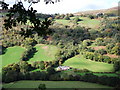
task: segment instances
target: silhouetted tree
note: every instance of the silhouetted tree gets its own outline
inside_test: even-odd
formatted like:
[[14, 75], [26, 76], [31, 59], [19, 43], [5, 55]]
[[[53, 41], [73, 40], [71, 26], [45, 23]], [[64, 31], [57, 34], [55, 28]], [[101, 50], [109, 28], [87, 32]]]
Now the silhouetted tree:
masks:
[[[23, 5], [23, 2], [20, 0], [16, 0], [15, 4], [11, 7], [10, 8], [8, 11], [8, 14], [5, 16], [9, 17], [5, 19], [4, 22], [5, 22], [4, 25], [7, 30], [10, 28], [15, 27], [16, 27], [18, 23], [22, 25], [22, 24], [26, 25], [27, 21], [29, 20], [32, 25], [32, 26], [28, 28], [27, 26], [27, 29], [21, 28], [20, 33], [20, 34], [25, 36], [28, 37], [32, 35], [32, 34], [36, 32], [37, 33], [39, 34], [37, 35], [45, 35], [51, 32], [48, 29], [49, 25], [51, 25], [51, 21], [47, 19], [43, 20], [45, 21], [41, 21], [36, 17], [36, 13], [37, 11], [32, 8], [31, 5], [37, 3], [41, 1], [39, 0], [25, 0], [23, 1], [28, 1], [29, 4], [30, 2], [30, 4], [27, 10], [25, 8]], [[0, 2], [0, 4], [2, 7], [2, 9], [8, 9], [9, 4], [7, 4], [3, 1], [4, 2]], [[51, 3], [58, 2], [61, 0], [52, 1], [54, 0], [45, 0], [44, 1], [46, 4]]]

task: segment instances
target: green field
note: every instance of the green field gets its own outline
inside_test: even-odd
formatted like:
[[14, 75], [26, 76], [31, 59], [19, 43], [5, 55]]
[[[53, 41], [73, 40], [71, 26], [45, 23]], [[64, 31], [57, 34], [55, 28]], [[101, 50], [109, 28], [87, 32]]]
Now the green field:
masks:
[[97, 62], [89, 60], [90, 59], [85, 59], [82, 55], [78, 55], [74, 57], [69, 59], [66, 61], [65, 62], [63, 65], [66, 66], [70, 66], [74, 68], [85, 69], [87, 69], [94, 72], [112, 72], [113, 70], [113, 64], [109, 64], [101, 62]]
[[[98, 84], [85, 82], [79, 81], [18, 81], [16, 82], [15, 82], [7, 84], [3, 84], [4, 89], [5, 88], [38, 88], [38, 85], [41, 84], [45, 84], [46, 86], [46, 88], [107, 88], [105, 89], [109, 88], [109, 89], [113, 87], [111, 87]], [[6, 89], [8, 90], [10, 89]]]
[[20, 58], [25, 49], [19, 46], [13, 46], [15, 47], [11, 47], [7, 48], [7, 50], [5, 54], [1, 55], [0, 54], [0, 58], [2, 58], [2, 67], [7, 65], [10, 64], [15, 63], [21, 60], [20, 59]]
[[80, 23], [78, 24], [85, 27], [94, 28], [98, 28], [99, 24], [100, 24], [100, 20], [96, 19], [90, 19], [86, 17], [80, 17], [80, 19], [84, 20], [82, 21], [77, 22]]
[[[50, 45], [46, 45], [40, 44], [42, 45], [37, 45], [34, 47], [38, 50], [37, 51], [33, 57], [33, 58], [30, 59], [30, 61], [47, 61], [54, 60], [55, 59], [55, 55], [58, 49], [56, 46]], [[2, 58], [2, 67], [7, 65], [10, 64], [15, 63], [19, 61], [21, 56], [25, 49], [21, 47], [17, 46], [13, 46], [15, 47], [11, 47], [7, 48], [7, 50], [5, 54], [4, 55], [0, 55], [0, 58]]]
[[32, 58], [28, 61], [50, 61], [55, 59], [55, 55], [58, 49], [56, 46], [50, 45], [39, 44], [34, 47], [38, 50], [37, 51], [33, 57], [34, 58]]
[[[101, 21], [97, 19], [90, 19], [86, 17], [78, 17], [83, 20], [78, 22], [80, 26], [82, 26], [90, 28], [98, 28], [98, 26], [99, 26]], [[59, 19], [55, 19], [55, 22], [65, 25], [74, 25], [74, 23], [70, 22], [70, 20]], [[76, 17], [72, 17], [70, 19], [72, 20]]]
[[55, 23], [56, 22], [60, 24], [71, 26], [74, 25], [71, 21], [70, 23], [70, 20], [59, 19], [55, 19]]

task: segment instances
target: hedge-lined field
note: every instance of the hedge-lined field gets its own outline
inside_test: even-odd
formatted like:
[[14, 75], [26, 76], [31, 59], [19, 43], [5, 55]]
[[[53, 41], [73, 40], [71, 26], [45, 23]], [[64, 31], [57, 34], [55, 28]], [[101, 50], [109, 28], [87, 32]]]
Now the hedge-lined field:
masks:
[[56, 46], [50, 45], [39, 44], [35, 46], [35, 47], [37, 51], [33, 57], [34, 58], [32, 58], [28, 61], [50, 61], [55, 59], [55, 55], [58, 49]]
[[[85, 82], [77, 81], [18, 81], [16, 82], [15, 82], [7, 84], [3, 84], [4, 89], [5, 88], [38, 88], [38, 85], [43, 84], [47, 85], [46, 86], [46, 88], [107, 88], [105, 89], [109, 88], [107, 89], [113, 88], [111, 87], [98, 84]], [[10, 89], [6, 89], [8, 90]]]
[[21, 60], [20, 59], [20, 58], [22, 54], [25, 50], [25, 49], [19, 46], [13, 46], [15, 47], [11, 47], [7, 48], [6, 53], [2, 55], [0, 55], [0, 56], [2, 59], [2, 67], [7, 65], [10, 64], [15, 63]]
[[[55, 59], [55, 55], [58, 49], [56, 46], [51, 45], [47, 45], [41, 44], [42, 45], [37, 45], [34, 47], [38, 50], [37, 51], [33, 57], [34, 58], [32, 58], [28, 61], [47, 61], [54, 60]], [[2, 58], [2, 67], [7, 65], [10, 64], [15, 63], [19, 61], [20, 61], [21, 56], [25, 50], [25, 49], [19, 46], [13, 46], [15, 47], [11, 47], [7, 48], [6, 53], [2, 55], [0, 55], [0, 58]]]
[[69, 59], [66, 61], [65, 62], [63, 65], [68, 66], [75, 68], [83, 69], [87, 69], [94, 72], [112, 72], [113, 70], [113, 64], [109, 64], [101, 62], [97, 62], [89, 60], [90, 59], [85, 59], [82, 55], [78, 55], [74, 57]]

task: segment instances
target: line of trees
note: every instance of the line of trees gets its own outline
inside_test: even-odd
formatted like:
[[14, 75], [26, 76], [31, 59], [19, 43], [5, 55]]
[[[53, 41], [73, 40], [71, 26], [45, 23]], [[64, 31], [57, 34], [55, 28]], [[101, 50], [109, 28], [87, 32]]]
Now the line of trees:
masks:
[[33, 68], [31, 64], [29, 64], [25, 61], [21, 61], [23, 62], [19, 62], [18, 64], [14, 64], [8, 65], [9, 66], [3, 68], [2, 71], [3, 71], [2, 76], [2, 82], [8, 83], [11, 82], [21, 80], [43, 80], [47, 81], [45, 80], [49, 81], [48, 80], [52, 81], [50, 80], [55, 81], [83, 81], [88, 82], [97, 83], [101, 84], [115, 87], [116, 86], [120, 84], [120, 79], [119, 77], [115, 77], [101, 76], [97, 76], [90, 72], [88, 72], [84, 75], [82, 75], [82, 76], [75, 73], [76, 72], [72, 73], [63, 73], [55, 71], [56, 70], [52, 67], [48, 67], [46, 71], [39, 71], [31, 72], [32, 67]]

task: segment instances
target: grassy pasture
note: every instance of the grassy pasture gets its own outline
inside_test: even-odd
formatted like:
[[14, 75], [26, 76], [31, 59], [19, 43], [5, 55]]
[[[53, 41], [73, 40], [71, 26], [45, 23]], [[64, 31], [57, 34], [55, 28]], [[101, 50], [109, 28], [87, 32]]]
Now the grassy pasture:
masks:
[[[33, 59], [32, 57], [29, 61], [45, 61], [43, 60], [47, 61], [54, 60], [55, 59], [55, 55], [58, 49], [56, 46], [50, 45], [37, 45], [35, 46], [38, 51], [39, 52], [36, 52], [34, 56], [33, 55]], [[0, 54], [0, 58], [2, 59], [2, 67], [7, 65], [10, 64], [15, 63], [19, 61], [22, 54], [25, 50], [25, 49], [19, 46], [13, 46], [15, 47], [11, 47], [7, 48], [7, 50], [5, 54], [1, 55]]]
[[[65, 89], [70, 88], [107, 88], [105, 89], [110, 88], [108, 89], [112, 88], [112, 87], [101, 85], [93, 83], [84, 82], [80, 81], [29, 81], [25, 80], [27, 81], [19, 81], [7, 84], [3, 84], [4, 89], [5, 88], [38, 88], [38, 85], [41, 84], [45, 84], [46, 86], [46, 88], [61, 88], [60, 90], [64, 90], [62, 88], [67, 88]], [[10, 89], [6, 89], [8, 90]]]
[[89, 60], [90, 59], [85, 59], [82, 55], [78, 55], [74, 57], [69, 59], [66, 61], [65, 62], [63, 65], [68, 66], [70, 66], [74, 68], [85, 69], [92, 70], [90, 71], [97, 72], [112, 72], [113, 70], [113, 64], [109, 64], [101, 62], [97, 62]]
[[55, 59], [55, 55], [58, 49], [56, 46], [50, 45], [39, 44], [34, 47], [38, 50], [37, 51], [33, 57], [34, 58], [32, 58], [28, 61], [50, 61]]
[[[98, 19], [90, 19], [86, 17], [78, 17], [83, 20], [78, 22], [80, 26], [82, 26], [90, 28], [98, 28], [98, 26], [99, 26], [101, 21]], [[55, 22], [66, 25], [74, 25], [74, 23], [70, 22], [70, 20], [59, 19], [55, 19]], [[72, 20], [76, 17], [72, 17], [70, 19]]]
[[96, 19], [90, 19], [86, 17], [80, 17], [80, 19], [84, 20], [82, 21], [77, 22], [80, 23], [78, 24], [85, 27], [94, 28], [98, 28], [99, 24], [100, 24], [100, 20]]
[[59, 19], [55, 19], [55, 22], [65, 25], [72, 25], [74, 24], [70, 22], [70, 20]]
[[20, 59], [20, 58], [25, 49], [19, 46], [13, 46], [15, 47], [11, 47], [7, 48], [7, 50], [5, 54], [1, 55], [0, 54], [0, 58], [2, 58], [2, 67], [7, 65], [10, 64], [15, 63], [21, 60]]

